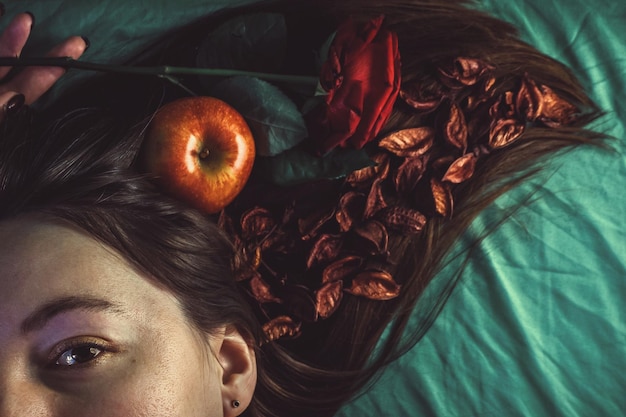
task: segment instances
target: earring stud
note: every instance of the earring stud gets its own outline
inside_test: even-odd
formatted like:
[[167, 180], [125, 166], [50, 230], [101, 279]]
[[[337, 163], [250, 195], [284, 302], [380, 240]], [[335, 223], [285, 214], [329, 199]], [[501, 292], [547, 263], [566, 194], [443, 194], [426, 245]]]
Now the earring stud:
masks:
[[231, 406], [234, 408], [238, 408], [240, 405], [240, 401], [238, 400], [234, 400], [231, 402]]

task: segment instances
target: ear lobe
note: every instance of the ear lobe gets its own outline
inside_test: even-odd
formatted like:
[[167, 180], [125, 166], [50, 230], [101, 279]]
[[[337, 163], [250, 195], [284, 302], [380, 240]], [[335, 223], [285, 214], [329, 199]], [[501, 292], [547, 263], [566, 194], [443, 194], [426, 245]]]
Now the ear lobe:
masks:
[[[219, 363], [223, 371], [222, 376], [221, 386], [224, 415], [226, 417], [232, 417], [240, 415], [250, 405], [256, 384], [257, 376], [256, 359], [254, 347], [250, 346], [235, 327], [229, 326], [225, 330], [217, 355]], [[233, 401], [237, 401], [239, 405], [236, 408]]]

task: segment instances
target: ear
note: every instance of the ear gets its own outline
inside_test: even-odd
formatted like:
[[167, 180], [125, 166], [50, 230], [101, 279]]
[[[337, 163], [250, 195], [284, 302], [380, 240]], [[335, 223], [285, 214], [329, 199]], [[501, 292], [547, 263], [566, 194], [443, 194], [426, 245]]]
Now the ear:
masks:
[[[218, 341], [219, 346], [214, 346], [218, 361], [222, 371], [221, 389], [224, 414], [225, 417], [234, 417], [243, 413], [249, 405], [252, 399], [256, 384], [257, 376], [256, 358], [254, 347], [249, 345], [239, 332], [232, 326], [227, 326]], [[239, 405], [235, 408], [234, 401], [237, 401]]]

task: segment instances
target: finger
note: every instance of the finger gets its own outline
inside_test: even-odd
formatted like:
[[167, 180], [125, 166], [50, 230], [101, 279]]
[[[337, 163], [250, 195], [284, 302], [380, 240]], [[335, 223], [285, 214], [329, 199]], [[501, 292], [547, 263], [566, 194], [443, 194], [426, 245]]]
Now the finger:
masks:
[[9, 91], [0, 94], [0, 122], [2, 122], [6, 116], [16, 112], [24, 105], [25, 99], [24, 95], [13, 91]]
[[[25, 95], [26, 99], [26, 104], [30, 104], [36, 100], [43, 94], [65, 73], [65, 69], [60, 67], [27, 67], [13, 78], [5, 87], [18, 92], [19, 91]], [[54, 48], [46, 55], [50, 57], [64, 57], [68, 56], [75, 59], [79, 58], [88, 46], [85, 39], [78, 36], [74, 36], [69, 38]]]
[[[0, 57], [18, 57], [20, 54], [29, 36], [33, 22], [32, 14], [26, 13], [22, 13], [15, 16], [0, 36]], [[10, 71], [10, 67], [0, 67], [0, 79], [4, 77]]]

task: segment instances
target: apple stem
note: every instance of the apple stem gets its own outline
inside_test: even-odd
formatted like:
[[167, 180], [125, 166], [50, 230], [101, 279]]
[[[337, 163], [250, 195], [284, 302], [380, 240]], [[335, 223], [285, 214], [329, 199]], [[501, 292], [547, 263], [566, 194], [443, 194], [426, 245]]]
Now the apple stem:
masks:
[[202, 160], [206, 159], [209, 157], [210, 153], [209, 149], [207, 148], [203, 148], [199, 154], [199, 158]]
[[247, 76], [260, 78], [265, 80], [308, 85], [316, 89], [318, 82], [318, 77], [313, 76], [291, 75], [253, 72], [225, 69], [180, 67], [170, 66], [154, 66], [150, 67], [134, 66], [125, 66], [96, 63], [76, 60], [70, 57], [34, 57], [30, 58], [12, 57], [8, 58], [4, 57], [0, 59], [0, 67], [9, 66], [17, 67], [36, 66], [54, 66], [69, 69], [69, 68], [104, 72], [133, 74], [144, 75], [151, 75], [163, 78], [168, 78], [172, 75], [222, 76]]

